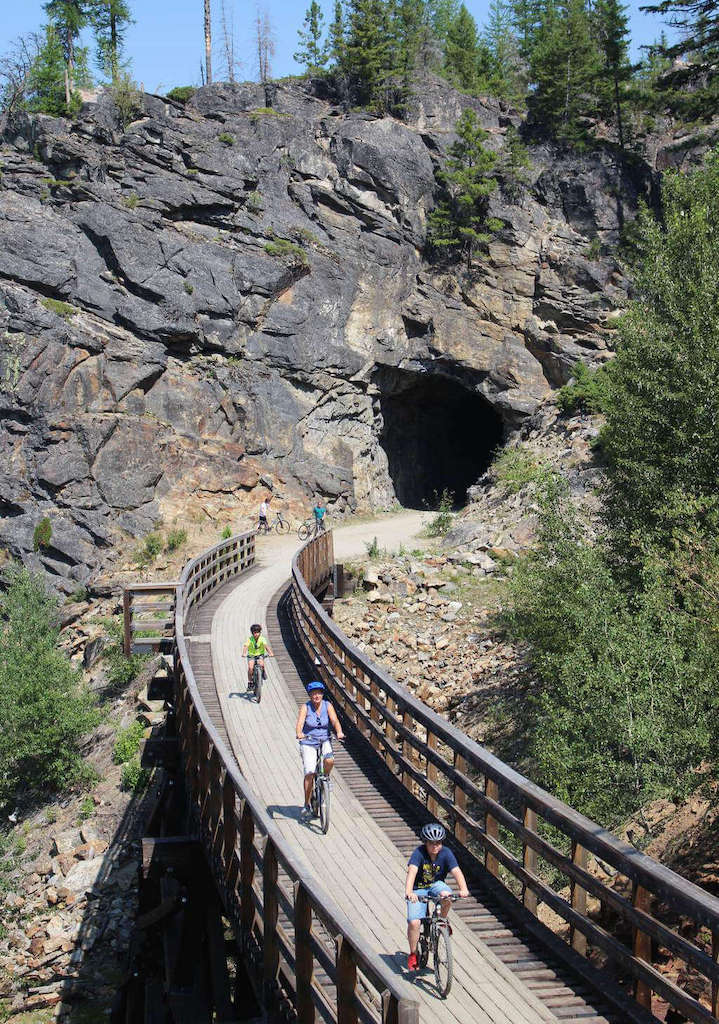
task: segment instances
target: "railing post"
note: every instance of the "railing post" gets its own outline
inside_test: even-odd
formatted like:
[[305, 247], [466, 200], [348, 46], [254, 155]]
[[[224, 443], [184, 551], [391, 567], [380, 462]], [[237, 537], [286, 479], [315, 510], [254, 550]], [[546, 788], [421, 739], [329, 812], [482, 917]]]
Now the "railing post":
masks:
[[[711, 1004], [713, 1016], [719, 1018], [719, 982], [713, 980], [712, 985], [712, 1000]], [[712, 931], [712, 958], [714, 962], [719, 964], [719, 930]]]
[[[370, 703], [370, 719], [376, 726], [381, 727], [382, 718], [379, 710], [374, 703]], [[379, 687], [375, 681], [370, 681], [368, 676], [364, 673], [364, 681], [370, 684], [370, 690], [373, 697], [379, 700]], [[370, 738], [372, 745], [378, 752], [382, 752], [382, 744], [379, 736], [372, 732]]]
[[[414, 764], [415, 758], [415, 749], [411, 742], [403, 735], [402, 742], [402, 750], [404, 758]], [[402, 714], [402, 723], [404, 727], [408, 732], [412, 732], [413, 719], [408, 710], [404, 710]], [[411, 776], [407, 771], [402, 771], [402, 783], [404, 787], [408, 789], [410, 793], [414, 793], [413, 780]]]
[[[571, 906], [579, 914], [586, 917], [587, 897], [586, 890], [575, 880], [570, 880]], [[570, 943], [573, 949], [586, 957], [587, 943], [586, 935], [574, 926], [570, 924]], [[584, 870], [587, 866], [587, 850], [573, 839], [571, 847], [571, 858], [573, 863]]]
[[[467, 804], [467, 794], [458, 783], [454, 783], [453, 801], [456, 807], [461, 811], [466, 812]], [[467, 830], [463, 823], [458, 819], [455, 824], [454, 832], [457, 840], [461, 843], [465, 844], [467, 840]], [[466, 762], [463, 756], [455, 750], [453, 760], [455, 770], [462, 775], [466, 775]]]
[[236, 794], [230, 774], [226, 771], [223, 786], [222, 796], [223, 816], [223, 840], [222, 853], [223, 875], [229, 891], [233, 893], [237, 879], [237, 860], [236, 855], [237, 833], [236, 806]]
[[131, 592], [129, 588], [124, 588], [123, 593], [123, 613], [124, 635], [124, 654], [127, 659], [131, 656], [132, 641], [131, 614]]
[[240, 829], [240, 868], [241, 924], [244, 937], [249, 937], [253, 929], [255, 912], [252, 891], [254, 872], [254, 859], [253, 855], [254, 835], [254, 821], [249, 804], [246, 800], [242, 811]]
[[313, 957], [311, 945], [312, 909], [308, 895], [301, 882], [296, 882], [294, 888], [295, 969], [297, 1021], [301, 1024], [315, 1024], [315, 1007], [312, 997]]
[[[637, 927], [633, 928], [633, 950], [636, 957], [651, 964], [651, 937]], [[635, 1000], [644, 1008], [651, 1011], [652, 993], [650, 986], [638, 978], [635, 983]], [[632, 904], [634, 908], [649, 913], [649, 894], [646, 889], [634, 882], [632, 893]]]
[[[497, 841], [499, 833], [497, 820], [487, 810], [485, 816], [485, 833], [487, 837]], [[491, 779], [489, 776], [485, 776], [485, 795], [490, 799], [496, 802], [498, 801], [498, 786], [495, 780]], [[499, 866], [496, 858], [487, 848], [485, 851], [485, 867], [492, 875], [497, 876]]]
[[[537, 858], [536, 851], [525, 841], [523, 845], [523, 865], [526, 871], [536, 875], [536, 868]], [[530, 887], [525, 884], [523, 888], [522, 898], [523, 904], [528, 910], [536, 916], [537, 912], [537, 895]], [[523, 823], [525, 828], [530, 831], [536, 832], [537, 823], [536, 812], [531, 808], [525, 805], [523, 812]]]
[[267, 836], [264, 853], [263, 864], [263, 976], [265, 995], [269, 1006], [275, 986], [279, 964], [279, 946], [277, 937], [278, 905], [278, 889], [277, 885], [278, 865], [274, 842]]
[[[428, 756], [426, 773], [428, 782], [436, 784], [438, 779], [438, 770], [436, 765], [434, 765]], [[434, 797], [428, 791], [427, 796], [427, 809], [430, 816], [436, 817], [439, 809], [439, 805]], [[438, 742], [436, 735], [427, 730], [427, 746], [432, 751], [436, 750]]]
[[341, 935], [336, 938], [336, 981], [337, 1003], [337, 1024], [357, 1024], [358, 1017], [355, 993], [356, 989], [357, 969], [355, 953], [348, 940]]

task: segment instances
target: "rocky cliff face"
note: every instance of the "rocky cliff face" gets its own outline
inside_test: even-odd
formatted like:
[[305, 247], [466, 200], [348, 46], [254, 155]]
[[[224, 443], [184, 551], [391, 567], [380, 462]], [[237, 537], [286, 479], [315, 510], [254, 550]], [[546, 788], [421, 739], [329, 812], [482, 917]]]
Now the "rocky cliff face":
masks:
[[[298, 85], [277, 88], [269, 99], [259, 86], [211, 86], [198, 91], [186, 108], [145, 94], [142, 115], [122, 132], [109, 98], [87, 108], [77, 122], [23, 115], [5, 131], [0, 186], [0, 546], [55, 573], [59, 588], [69, 590], [98, 570], [114, 544], [127, 543], [179, 509], [231, 510], [255, 501], [268, 482], [292, 498], [321, 493], [339, 508], [418, 503], [443, 485], [461, 493], [483, 472], [491, 449], [568, 376], [573, 360], [605, 357], [614, 311], [626, 302], [627, 283], [615, 258], [597, 254], [617, 244], [621, 221], [652, 188], [649, 168], [619, 160], [609, 151], [569, 156], [544, 145], [532, 146], [530, 180], [517, 194], [503, 185], [490, 209], [505, 225], [472, 275], [431, 265], [422, 256], [437, 167], [452, 140], [452, 128], [463, 106], [472, 104], [500, 154], [512, 114], [429, 81], [410, 124], [342, 111]], [[33, 554], [33, 529], [44, 514], [52, 520], [52, 542]]]

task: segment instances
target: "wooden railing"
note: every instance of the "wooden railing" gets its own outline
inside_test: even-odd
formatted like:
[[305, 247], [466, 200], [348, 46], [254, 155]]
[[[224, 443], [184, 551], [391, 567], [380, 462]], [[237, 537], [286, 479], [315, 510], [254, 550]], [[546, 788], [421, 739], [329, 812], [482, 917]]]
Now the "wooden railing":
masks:
[[[612, 965], [619, 974], [633, 978], [633, 997], [644, 1010], [651, 1010], [653, 992], [695, 1024], [716, 1024], [719, 1008], [719, 900], [619, 839], [520, 775], [426, 706], [353, 645], [322, 608], [312, 592], [331, 574], [333, 556], [331, 533], [312, 540], [296, 554], [292, 568], [291, 609], [298, 635], [338, 706], [371, 743], [405, 787], [453, 831], [455, 840], [471, 853], [479, 852], [487, 871], [498, 877], [534, 916], [541, 902], [566, 922], [567, 942], [576, 952]], [[655, 966], [670, 959], [682, 961], [682, 985]], [[600, 912], [588, 913], [588, 895], [599, 901]], [[547, 878], [553, 875], [563, 880], [553, 886]]]
[[132, 584], [125, 587], [123, 593], [123, 613], [124, 653], [127, 658], [136, 649], [157, 649], [163, 642], [171, 640], [174, 634], [174, 613], [177, 582], [170, 583]]
[[385, 1024], [419, 1024], [418, 1003], [407, 986], [375, 955], [325, 890], [310, 877], [270, 819], [215, 728], [199, 694], [187, 650], [185, 631], [195, 609], [226, 581], [254, 563], [254, 535], [227, 540], [188, 564], [178, 585], [175, 623], [178, 737], [192, 810], [226, 911], [240, 937], [244, 953], [254, 966], [267, 1009], [294, 1009], [301, 1024], [313, 1024], [317, 1016], [344, 1024], [373, 1021]]

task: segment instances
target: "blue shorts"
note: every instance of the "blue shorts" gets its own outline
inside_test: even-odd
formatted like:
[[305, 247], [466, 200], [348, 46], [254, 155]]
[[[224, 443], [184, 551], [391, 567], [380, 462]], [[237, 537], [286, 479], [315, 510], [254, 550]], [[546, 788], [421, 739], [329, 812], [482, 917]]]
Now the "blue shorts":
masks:
[[[451, 888], [443, 881], [437, 881], [428, 888], [420, 888], [413, 891], [418, 895], [425, 897], [436, 898], [443, 893], [451, 893]], [[412, 902], [407, 899], [407, 921], [422, 920], [427, 914], [428, 904], [421, 902]]]

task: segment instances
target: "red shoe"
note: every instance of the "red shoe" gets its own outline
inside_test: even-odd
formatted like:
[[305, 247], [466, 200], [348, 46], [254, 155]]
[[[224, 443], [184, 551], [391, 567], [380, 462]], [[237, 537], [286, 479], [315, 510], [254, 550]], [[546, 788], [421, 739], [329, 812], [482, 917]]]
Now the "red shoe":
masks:
[[418, 970], [418, 958], [416, 953], [409, 953], [408, 958], [407, 965], [408, 971], [412, 972]]

